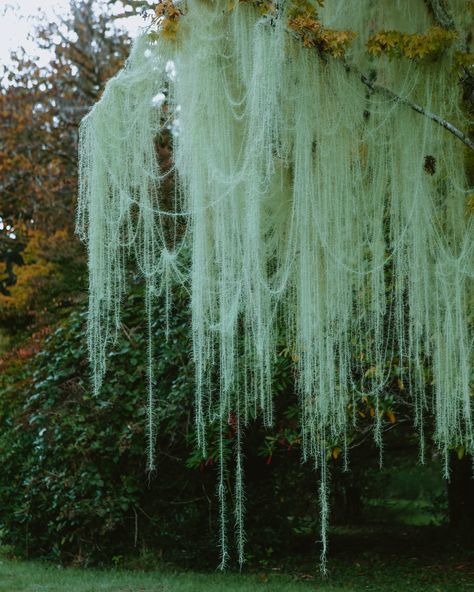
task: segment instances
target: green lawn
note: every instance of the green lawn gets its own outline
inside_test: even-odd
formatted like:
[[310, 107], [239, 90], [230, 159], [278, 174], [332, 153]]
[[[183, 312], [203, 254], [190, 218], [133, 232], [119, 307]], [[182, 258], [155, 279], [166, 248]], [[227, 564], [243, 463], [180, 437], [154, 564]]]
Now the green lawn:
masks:
[[[212, 573], [208, 574], [160, 572], [107, 571], [60, 568], [39, 563], [1, 560], [0, 567], [0, 592], [7, 592], [207, 592], [250, 592], [263, 590], [279, 592], [299, 591], [304, 592], [313, 589], [308, 583], [292, 581], [292, 578], [278, 575], [274, 576], [263, 574], [247, 575]], [[332, 590], [335, 588], [328, 587], [323, 590]]]
[[[162, 566], [151, 556], [131, 558], [115, 569], [64, 568], [52, 563], [11, 559], [11, 548], [0, 546], [0, 592], [261, 592], [474, 592], [474, 549], [472, 545], [454, 540], [448, 528], [443, 527], [378, 524], [371, 526], [331, 528], [329, 563], [329, 576], [323, 580], [320, 575], [315, 554], [302, 547], [300, 552], [279, 560], [270, 557], [247, 567], [242, 575], [231, 571], [224, 573], [213, 571], [189, 571], [175, 567]], [[148, 571], [139, 571], [141, 566]]]
[[466, 592], [474, 590], [474, 574], [471, 566], [462, 564], [442, 565], [417, 565], [416, 561], [400, 561], [394, 556], [392, 564], [356, 563], [333, 565], [333, 572], [326, 581], [322, 581], [316, 570], [291, 576], [269, 570], [247, 575], [212, 573], [173, 572], [169, 571], [158, 572], [107, 571], [56, 567], [51, 564], [0, 559], [0, 592], [255, 592], [310, 592]]

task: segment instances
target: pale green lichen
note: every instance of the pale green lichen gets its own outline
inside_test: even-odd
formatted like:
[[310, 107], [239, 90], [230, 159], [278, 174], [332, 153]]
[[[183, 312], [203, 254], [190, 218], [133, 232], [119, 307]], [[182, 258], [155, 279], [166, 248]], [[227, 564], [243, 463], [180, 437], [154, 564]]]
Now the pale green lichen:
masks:
[[[435, 440], [445, 452], [455, 443], [473, 450], [470, 388], [473, 252], [473, 217], [465, 214], [466, 183], [462, 144], [441, 127], [401, 103], [368, 90], [337, 59], [324, 59], [286, 33], [284, 11], [258, 21], [253, 7], [241, 4], [230, 10], [218, 10], [213, 2], [189, 2], [172, 45], [143, 36], [137, 40], [125, 69], [110, 82], [102, 98], [81, 125], [79, 227], [89, 246], [90, 290], [89, 345], [96, 391], [103, 379], [107, 351], [120, 327], [120, 306], [125, 287], [125, 260], [132, 254], [146, 280], [146, 308], [149, 321], [149, 469], [154, 469], [155, 428], [151, 323], [154, 298], [175, 279], [189, 284], [191, 293], [193, 352], [196, 369], [196, 421], [199, 446], [205, 451], [207, 427], [216, 422], [220, 429], [218, 495], [221, 509], [220, 538], [222, 568], [227, 561], [226, 472], [223, 437], [230, 415], [237, 414], [235, 516], [239, 562], [244, 560], [244, 489], [241, 433], [253, 409], [262, 415], [265, 426], [273, 424], [273, 368], [281, 335], [294, 351], [296, 387], [300, 396], [304, 459], [312, 459], [320, 473], [322, 566], [326, 556], [328, 512], [327, 454], [333, 442], [344, 442], [353, 418], [347, 407], [363, 395], [374, 397], [375, 439], [382, 452], [382, 417], [378, 399], [389, 382], [395, 357], [413, 404], [420, 432], [427, 409], [436, 412]], [[451, 79], [450, 58], [422, 66], [380, 58], [374, 65], [363, 49], [370, 27], [415, 30], [429, 26], [427, 9], [399, 3], [334, 0], [321, 9], [321, 18], [331, 26], [354, 29], [359, 33], [350, 55], [363, 68], [377, 68], [377, 81], [449, 120], [459, 120], [459, 87]], [[180, 112], [173, 147], [179, 207], [176, 212], [164, 211], [160, 201], [160, 172], [154, 144], [166, 115], [152, 99], [168, 85], [167, 115]], [[188, 231], [170, 237], [167, 221], [174, 216], [187, 220]], [[183, 274], [178, 262], [184, 247], [191, 252], [191, 272]], [[167, 63], [172, 57], [177, 76], [166, 76]], [[430, 154], [435, 174], [422, 165]], [[432, 365], [432, 377], [426, 385], [425, 367]]]

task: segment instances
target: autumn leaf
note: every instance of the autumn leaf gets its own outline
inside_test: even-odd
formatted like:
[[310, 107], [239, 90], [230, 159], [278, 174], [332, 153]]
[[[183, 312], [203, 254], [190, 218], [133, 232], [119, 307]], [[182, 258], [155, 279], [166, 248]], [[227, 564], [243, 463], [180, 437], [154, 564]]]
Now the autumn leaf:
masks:
[[432, 27], [424, 34], [409, 34], [396, 31], [380, 31], [369, 37], [367, 44], [367, 49], [370, 54], [376, 57], [384, 54], [390, 57], [403, 57], [411, 60], [418, 61], [431, 58], [436, 57], [448, 48], [457, 37], [457, 33], [452, 31], [448, 31], [439, 27]]

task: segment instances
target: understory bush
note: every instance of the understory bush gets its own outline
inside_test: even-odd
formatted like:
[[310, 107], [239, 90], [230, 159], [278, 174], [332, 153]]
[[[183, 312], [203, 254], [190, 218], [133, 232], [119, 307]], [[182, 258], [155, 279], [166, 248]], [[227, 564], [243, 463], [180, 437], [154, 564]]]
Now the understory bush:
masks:
[[[147, 328], [140, 283], [136, 283], [125, 301], [121, 332], [108, 357], [108, 373], [98, 396], [92, 394], [85, 335], [86, 311], [78, 304], [58, 325], [40, 330], [31, 343], [4, 356], [1, 362], [0, 403], [0, 542], [19, 556], [44, 557], [67, 563], [85, 564], [120, 563], [134, 557], [170, 561], [184, 565], [216, 567], [218, 552], [219, 508], [216, 494], [219, 451], [219, 427], [209, 430], [206, 458], [197, 450], [193, 403], [195, 395], [189, 312], [185, 293], [176, 293], [168, 331], [163, 320], [163, 305], [157, 304], [153, 329], [154, 341], [158, 436], [156, 450], [157, 471], [149, 476], [146, 471], [146, 426]], [[294, 361], [283, 343], [278, 355], [275, 383], [275, 425], [265, 429], [259, 420], [250, 421], [244, 433], [245, 478], [247, 498], [246, 527], [248, 561], [265, 564], [287, 555], [309, 553], [318, 556], [319, 510], [317, 500], [318, 476], [310, 463], [301, 463], [300, 417], [293, 385]], [[380, 499], [386, 491], [387, 471], [377, 478], [379, 455], [371, 436], [371, 399], [360, 399], [361, 428], [352, 434], [349, 471], [341, 447], [335, 444], [330, 453], [332, 524], [360, 523], [384, 515], [383, 507], [375, 513], [370, 498]], [[388, 424], [387, 445], [393, 440], [404, 458], [416, 463], [417, 447], [414, 430], [402, 417], [402, 408], [393, 407], [400, 421]], [[224, 436], [229, 532], [233, 523], [235, 418], [230, 414]], [[390, 469], [397, 473], [397, 452], [389, 460]], [[421, 482], [419, 470], [411, 481]], [[437, 524], [443, 516], [438, 507]]]
[[[20, 349], [3, 364], [0, 393], [0, 542], [14, 546], [17, 555], [50, 557], [64, 562], [91, 563], [115, 561], [130, 554], [149, 553], [170, 560], [209, 562], [212, 566], [216, 560], [218, 507], [215, 495], [218, 452], [218, 432], [210, 433], [206, 459], [196, 451], [193, 409], [194, 379], [189, 332], [189, 315], [183, 297], [177, 296], [167, 338], [159, 305], [154, 326], [156, 390], [158, 416], [157, 473], [146, 474], [146, 326], [139, 285], [125, 301], [122, 331], [109, 357], [109, 372], [98, 397], [91, 394], [85, 334], [86, 313], [80, 308], [44, 335], [40, 348]], [[280, 423], [272, 430], [264, 430], [257, 421], [248, 428], [246, 436], [246, 478], [249, 490], [248, 519], [249, 554], [267, 556], [299, 545], [315, 532], [318, 515], [316, 500], [316, 477], [312, 469], [299, 463], [299, 434], [295, 395], [291, 389], [290, 363], [284, 356], [279, 358], [279, 382], [274, 386], [281, 394]], [[230, 469], [235, 429], [233, 418], [229, 416], [226, 451]], [[232, 519], [233, 486], [229, 470], [228, 489], [229, 523]]]

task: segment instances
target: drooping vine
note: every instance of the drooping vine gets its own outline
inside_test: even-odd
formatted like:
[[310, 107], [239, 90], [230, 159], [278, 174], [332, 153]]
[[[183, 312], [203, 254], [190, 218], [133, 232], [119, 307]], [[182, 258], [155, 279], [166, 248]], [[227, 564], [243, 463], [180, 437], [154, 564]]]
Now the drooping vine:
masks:
[[[372, 397], [375, 439], [382, 452], [383, 422], [393, 420], [381, 410], [379, 401], [395, 364], [412, 399], [415, 422], [422, 434], [425, 414], [435, 413], [435, 441], [446, 454], [456, 444], [473, 451], [471, 382], [473, 286], [473, 218], [468, 209], [469, 183], [463, 166], [465, 145], [442, 121], [458, 131], [469, 124], [460, 106], [462, 90], [455, 80], [463, 34], [434, 27], [426, 3], [375, 2], [371, 0], [271, 1], [192, 0], [178, 4], [165, 0], [158, 5], [155, 29], [140, 36], [124, 69], [108, 85], [102, 98], [81, 125], [79, 229], [88, 242], [90, 277], [89, 345], [95, 389], [99, 389], [105, 370], [106, 354], [120, 328], [120, 301], [126, 287], [126, 263], [133, 257], [146, 280], [146, 313], [152, 318], [154, 301], [176, 281], [189, 285], [196, 384], [195, 412], [199, 447], [205, 452], [208, 426], [215, 423], [220, 429], [219, 483], [221, 567], [227, 560], [226, 462], [222, 436], [231, 418], [236, 431], [234, 509], [240, 563], [244, 560], [243, 430], [252, 416], [260, 413], [266, 426], [273, 423], [273, 372], [282, 335], [294, 361], [295, 387], [300, 397], [303, 457], [314, 464], [320, 476], [322, 566], [327, 548], [328, 499], [327, 460], [336, 445], [347, 457], [347, 431], [359, 399]], [[173, 150], [176, 196], [173, 209], [166, 208], [159, 193], [163, 176], [156, 154], [155, 139], [170, 126], [174, 132]], [[156, 428], [153, 394], [153, 343], [150, 321], [148, 376], [149, 469], [154, 469]], [[447, 2], [456, 16], [460, 13], [459, 1]], [[176, 232], [178, 218], [186, 228]]]

